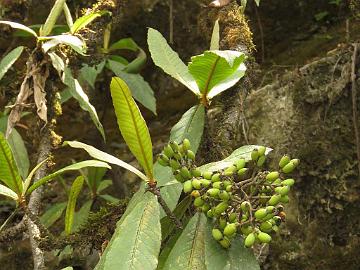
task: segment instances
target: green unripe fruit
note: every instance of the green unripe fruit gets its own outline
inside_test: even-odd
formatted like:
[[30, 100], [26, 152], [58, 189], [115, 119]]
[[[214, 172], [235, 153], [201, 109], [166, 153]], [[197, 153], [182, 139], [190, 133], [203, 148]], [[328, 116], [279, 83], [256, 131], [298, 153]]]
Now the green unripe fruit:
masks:
[[186, 153], [187, 158], [191, 160], [195, 160], [195, 155], [193, 151], [189, 150], [187, 150]]
[[170, 145], [166, 145], [164, 148], [163, 153], [169, 158], [173, 157], [174, 153], [174, 152], [171, 146]]
[[219, 226], [221, 230], [222, 228], [222, 230], [226, 227], [227, 223], [226, 219], [224, 218], [220, 218], [219, 221]]
[[223, 236], [222, 232], [218, 229], [214, 229], [212, 230], [212, 234], [213, 238], [217, 241], [220, 241], [223, 237]]
[[288, 194], [289, 190], [290, 192], [290, 187], [288, 186], [285, 186], [281, 187], [277, 187], [275, 188], [275, 192], [283, 196]]
[[273, 206], [267, 206], [266, 209], [267, 213], [273, 213], [275, 211], [275, 207]]
[[170, 163], [171, 168], [174, 170], [178, 170], [180, 167], [180, 166], [179, 162], [173, 159], [171, 159], [169, 163]]
[[209, 171], [207, 171], [203, 173], [203, 177], [208, 180], [211, 180], [213, 173]]
[[228, 180], [224, 180], [226, 181], [223, 181], [223, 185], [226, 189], [227, 186], [232, 185], [232, 182]]
[[174, 153], [173, 159], [174, 157], [177, 161], [181, 161], [182, 160], [182, 156], [179, 152], [175, 152], [177, 153]]
[[161, 153], [159, 156], [159, 158], [166, 162], [167, 164], [169, 161], [169, 157], [166, 155]]
[[229, 193], [223, 190], [221, 190], [218, 195], [221, 200], [223, 201], [227, 201], [231, 198], [230, 197]]
[[267, 214], [262, 220], [263, 221], [267, 221], [273, 218], [275, 214], [273, 213], [269, 213], [271, 214]]
[[184, 148], [182, 144], [180, 145], [179, 146], [179, 154], [184, 155], [186, 154], [186, 150]]
[[235, 223], [230, 223], [229, 225], [228, 223], [224, 229], [224, 235], [229, 237], [233, 236], [236, 232], [237, 228]]
[[210, 205], [205, 203], [201, 208], [201, 211], [205, 213], [207, 213], [210, 209]]
[[242, 214], [241, 218], [241, 222], [244, 222], [248, 220], [249, 218], [248, 214]]
[[279, 178], [277, 179], [271, 184], [276, 185], [281, 185], [282, 180]]
[[260, 220], [264, 218], [268, 213], [266, 209], [264, 208], [260, 208], [262, 209], [257, 210], [254, 215], [256, 219]]
[[215, 214], [219, 215], [223, 213], [228, 207], [228, 203], [226, 202], [222, 202], [218, 204], [215, 208]]
[[224, 189], [228, 192], [231, 192], [232, 190], [232, 185], [230, 185], [226, 186], [226, 189]]
[[288, 196], [289, 195], [283, 195], [285, 196], [281, 196], [280, 201], [280, 202], [284, 203], [288, 203], [290, 200]]
[[159, 157], [158, 160], [158, 162], [160, 165], [166, 167], [164, 166], [169, 166], [169, 162], [165, 161]]
[[199, 191], [197, 190], [193, 190], [190, 195], [195, 198], [202, 196], [201, 195]]
[[232, 223], [236, 221], [237, 219], [237, 214], [233, 212], [234, 213], [231, 213], [228, 217], [229, 221]]
[[256, 238], [254, 233], [251, 233], [246, 237], [244, 242], [245, 246], [246, 247], [250, 248], [255, 242], [255, 240]]
[[292, 162], [295, 166], [296, 167], [299, 165], [300, 161], [299, 159], [293, 159], [289, 162]]
[[279, 231], [279, 227], [276, 225], [275, 224], [272, 228], [272, 229], [274, 232], [278, 232]]
[[266, 179], [267, 181], [272, 183], [273, 182], [278, 178], [279, 178], [279, 172], [275, 171], [268, 173], [266, 177]]
[[241, 176], [240, 177], [245, 175], [248, 169], [249, 168], [241, 168], [243, 169], [239, 169], [237, 173], [239, 175], [237, 176]]
[[182, 144], [185, 151], [190, 149], [191, 145], [189, 140], [185, 138], [186, 139], [184, 139]]
[[268, 202], [268, 205], [270, 205], [274, 206], [280, 202], [281, 197], [282, 196], [277, 194], [272, 196], [271, 197]]
[[219, 242], [222, 247], [227, 249], [228, 248], [229, 248], [231, 244], [229, 240], [225, 238], [219, 241]]
[[250, 210], [250, 203], [247, 201], [245, 201], [241, 203], [241, 207], [240, 205], [242, 211], [245, 212], [246, 212]]
[[262, 155], [264, 156], [260, 156], [257, 162], [257, 166], [260, 167], [262, 167], [264, 164], [266, 160], [266, 156]]
[[223, 183], [221, 182], [215, 182], [213, 183], [212, 184], [213, 188], [222, 189], [223, 187]]
[[288, 186], [293, 186], [295, 182], [295, 180], [293, 179], [287, 179], [281, 182], [281, 184], [285, 186], [285, 185]]
[[202, 175], [200, 170], [196, 168], [195, 168], [191, 170], [191, 174], [195, 177], [201, 177], [201, 175]]
[[211, 210], [212, 209], [208, 210], [206, 214], [208, 216], [206, 217], [213, 218], [214, 216], [213, 211]]
[[196, 197], [198, 198], [195, 198], [194, 202], [194, 206], [197, 207], [202, 207], [200, 206], [204, 205], [204, 200], [200, 197]]
[[184, 179], [180, 173], [179, 169], [178, 171], [177, 169], [174, 173], [174, 176], [176, 180], [182, 183], [187, 179]]
[[183, 189], [185, 193], [189, 193], [192, 192], [193, 189], [192, 182], [193, 181], [189, 180], [185, 182], [183, 186]]
[[274, 224], [272, 225], [275, 225], [280, 226], [280, 225], [282, 221], [281, 217], [277, 216], [274, 216], [272, 220]]
[[257, 150], [256, 149], [252, 151], [251, 154], [251, 158], [253, 161], [257, 161], [257, 160], [259, 156], [259, 154]]
[[257, 150], [259, 154], [259, 156], [263, 156], [265, 154], [266, 148], [267, 147], [261, 146], [257, 149]]
[[233, 175], [236, 171], [237, 167], [236, 169], [236, 165], [235, 167], [234, 165], [229, 167], [224, 171], [224, 175], [226, 176], [230, 176]]
[[266, 222], [262, 222], [260, 225], [260, 230], [263, 232], [271, 232], [273, 224], [269, 221], [264, 221]]
[[180, 149], [178, 144], [174, 141], [173, 141], [169, 142], [169, 144], [170, 146], [174, 152], [179, 152]]
[[241, 232], [246, 236], [253, 232], [253, 227], [249, 225], [246, 225], [241, 227]]
[[193, 179], [192, 182], [193, 189], [194, 188], [198, 190], [202, 188], [201, 181], [198, 179]]
[[279, 167], [282, 168], [290, 162], [290, 157], [286, 155], [285, 155], [280, 159], [279, 163]]
[[192, 178], [192, 176], [187, 167], [182, 167], [180, 170], [180, 174], [186, 179], [188, 179]]
[[242, 159], [237, 160], [235, 166], [236, 164], [237, 169], [239, 170], [245, 167], [246, 163], [245, 159], [241, 158]]
[[214, 188], [212, 188], [208, 190], [207, 193], [210, 197], [214, 198], [218, 197], [218, 195], [220, 191], [221, 190]]
[[220, 175], [221, 174], [217, 173], [213, 175], [212, 174], [211, 180], [212, 182], [216, 182], [220, 181]]
[[296, 167], [292, 161], [289, 162], [289, 163], [282, 168], [282, 171], [287, 174], [292, 172], [295, 168]]
[[206, 187], [205, 188], [210, 186], [211, 183], [210, 180], [204, 179], [199, 180], [201, 181], [201, 182], [202, 187]]
[[261, 232], [257, 235], [257, 239], [258, 238], [260, 242], [265, 243], [269, 243], [271, 240], [272, 239], [270, 235], [266, 233], [262, 232]]

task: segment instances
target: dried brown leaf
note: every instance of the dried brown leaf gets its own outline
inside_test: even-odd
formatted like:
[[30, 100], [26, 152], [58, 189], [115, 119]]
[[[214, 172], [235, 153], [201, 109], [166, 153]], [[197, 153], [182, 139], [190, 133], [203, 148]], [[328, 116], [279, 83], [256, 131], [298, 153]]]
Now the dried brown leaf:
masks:
[[42, 119], [46, 124], [47, 122], [47, 114], [46, 97], [45, 84], [49, 74], [49, 71], [47, 66], [43, 66], [42, 71], [36, 72], [34, 72], [33, 77], [34, 98], [37, 109], [37, 113], [40, 119]]

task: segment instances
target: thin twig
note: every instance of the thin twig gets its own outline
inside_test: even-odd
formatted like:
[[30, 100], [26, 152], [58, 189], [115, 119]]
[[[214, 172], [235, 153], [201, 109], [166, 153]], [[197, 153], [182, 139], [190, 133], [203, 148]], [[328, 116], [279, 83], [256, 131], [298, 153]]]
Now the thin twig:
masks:
[[358, 120], [357, 103], [356, 74], [356, 60], [357, 56], [358, 44], [356, 43], [354, 44], [353, 45], [354, 49], [352, 59], [352, 66], [351, 77], [352, 89], [351, 87], [352, 95], [352, 114], [354, 131], [355, 135], [356, 147], [358, 163], [358, 176], [360, 180], [360, 141], [358, 125]]
[[169, 29], [170, 27], [169, 32], [169, 43], [172, 44], [173, 44], [174, 40], [173, 42], [173, 0], [169, 0]]

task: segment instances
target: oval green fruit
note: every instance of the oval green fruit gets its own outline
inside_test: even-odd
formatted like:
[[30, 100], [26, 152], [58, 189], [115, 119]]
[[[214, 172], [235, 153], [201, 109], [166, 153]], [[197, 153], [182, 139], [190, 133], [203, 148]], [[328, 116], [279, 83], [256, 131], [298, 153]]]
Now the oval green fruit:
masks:
[[256, 150], [258, 150], [259, 156], [263, 156], [264, 155], [266, 151], [266, 147], [262, 146], [261, 146]]
[[179, 169], [178, 171], [177, 169], [174, 173], [174, 176], [176, 180], [182, 183], [187, 179], [184, 179], [180, 173]]
[[201, 195], [199, 191], [197, 190], [193, 190], [190, 195], [195, 198], [202, 196]]
[[223, 236], [222, 232], [218, 229], [212, 229], [212, 234], [213, 238], [217, 241], [220, 241], [223, 237]]
[[189, 150], [187, 150], [186, 153], [187, 158], [191, 160], [195, 160], [195, 155], [193, 151]]
[[220, 240], [219, 242], [222, 247], [226, 249], [230, 247], [231, 243], [229, 239], [223, 238], [225, 239]]
[[197, 189], [198, 190], [202, 188], [201, 182], [200, 180], [195, 178], [195, 179], [192, 180], [192, 184], [193, 188]]
[[262, 155], [264, 156], [260, 156], [257, 162], [257, 166], [260, 167], [262, 167], [264, 164], [266, 160], [266, 156]]
[[212, 183], [213, 188], [220, 189], [224, 188], [223, 187], [223, 186], [222, 182], [216, 182]]
[[221, 200], [223, 201], [227, 201], [231, 198], [230, 197], [229, 193], [224, 190], [221, 190], [218, 195]]
[[251, 158], [253, 161], [257, 161], [258, 157], [259, 159], [259, 154], [257, 150], [255, 148], [251, 153]]
[[246, 237], [244, 242], [245, 246], [246, 247], [250, 248], [255, 242], [255, 240], [256, 238], [254, 233], [251, 233]]
[[283, 195], [285, 196], [281, 196], [280, 201], [280, 202], [284, 203], [288, 203], [290, 200], [288, 196], [289, 195]]
[[266, 179], [267, 181], [272, 183], [273, 182], [279, 177], [279, 172], [275, 171], [271, 172], [266, 175]]
[[248, 168], [243, 168], [239, 170], [238, 170], [237, 174], [239, 174], [237, 175], [241, 177], [245, 175], [248, 170]]
[[180, 170], [181, 175], [186, 179], [188, 179], [192, 178], [192, 176], [190, 172], [187, 167], [182, 167]]
[[296, 167], [299, 165], [300, 161], [299, 159], [293, 159], [289, 162], [292, 162], [295, 166]]
[[208, 210], [206, 214], [208, 216], [206, 217], [213, 218], [214, 216], [213, 211], [211, 210], [212, 209]]
[[191, 180], [187, 180], [183, 185], [183, 189], [185, 193], [189, 193], [192, 192], [193, 189], [192, 182]]
[[185, 138], [182, 143], [183, 147], [185, 151], [190, 149], [191, 148], [191, 144], [189, 140], [186, 138]]
[[210, 205], [206, 203], [201, 207], [201, 211], [205, 213], [207, 213], [210, 209]]
[[179, 145], [174, 141], [170, 141], [169, 144], [173, 151], [175, 152], [179, 152], [180, 148], [179, 150]]
[[209, 187], [211, 183], [210, 180], [204, 179], [200, 179], [202, 187], [206, 187], [205, 188]]
[[178, 161], [173, 159], [171, 159], [169, 163], [170, 163], [170, 165], [173, 170], [177, 170], [181, 167]]
[[162, 166], [167, 167], [165, 166], [169, 166], [169, 163], [165, 161], [159, 157], [158, 159], [158, 163]]
[[257, 238], [258, 238], [260, 242], [265, 243], [269, 243], [271, 240], [272, 239], [270, 235], [264, 232], [260, 232], [257, 236]]
[[228, 223], [224, 229], [224, 235], [229, 237], [233, 236], [236, 232], [237, 228], [235, 223], [230, 223], [229, 225]]
[[279, 167], [282, 168], [290, 162], [290, 157], [286, 155], [285, 155], [280, 159], [279, 163]]
[[289, 163], [282, 168], [282, 171], [287, 174], [293, 172], [293, 171], [295, 168], [296, 167], [292, 161], [289, 162]]
[[237, 214], [234, 212], [232, 213], [228, 216], [229, 221], [232, 223], [234, 223], [237, 219]]
[[245, 212], [249, 211], [250, 210], [250, 206], [251, 206], [250, 202], [246, 201], [245, 201], [243, 202], [242, 202], [240, 206], [242, 211]]
[[203, 177], [208, 180], [211, 180], [211, 178], [213, 174], [213, 173], [209, 171], [205, 171], [203, 174]]
[[210, 197], [214, 198], [218, 197], [218, 195], [220, 191], [221, 190], [214, 188], [212, 188], [208, 190], [207, 193]]
[[228, 203], [226, 202], [222, 202], [218, 204], [215, 208], [215, 214], [219, 215], [223, 213], [228, 207]]
[[218, 173], [216, 173], [212, 175], [211, 180], [212, 182], [216, 182], [220, 181], [220, 174]]
[[197, 197], [196, 199], [195, 197], [194, 204], [195, 207], [200, 207], [204, 205], [205, 202], [204, 201], [201, 197]]
[[240, 158], [242, 159], [237, 160], [235, 166], [236, 164], [237, 170], [239, 170], [245, 167], [246, 163], [245, 159], [244, 158]]
[[253, 227], [249, 225], [245, 225], [240, 228], [240, 229], [242, 233], [246, 236], [253, 232]]
[[232, 185], [227, 185], [229, 186], [226, 186], [225, 190], [228, 192], [231, 192], [232, 190]]
[[268, 202], [268, 205], [274, 206], [280, 202], [281, 196], [282, 195], [277, 194], [272, 196], [271, 197]]
[[266, 209], [264, 208], [260, 208], [262, 209], [257, 210], [254, 215], [256, 219], [260, 220], [264, 218], [268, 213]]
[[235, 165], [233, 165], [231, 166], [226, 169], [225, 168], [224, 174], [225, 176], [229, 176], [233, 175], [236, 171], [237, 169]]
[[287, 179], [285, 180], [284, 180], [280, 183], [283, 185], [289, 186], [293, 186], [295, 182], [295, 180], [293, 179]]
[[219, 227], [219, 228], [223, 230], [226, 226], [227, 224], [227, 222], [225, 218], [221, 217], [220, 217], [218, 221]]
[[171, 146], [170, 145], [166, 145], [164, 148], [163, 153], [169, 158], [173, 157], [174, 153], [174, 152]]
[[200, 170], [196, 168], [195, 168], [191, 170], [191, 174], [195, 177], [201, 177], [201, 175], [202, 175]]
[[263, 232], [271, 232], [273, 224], [269, 221], [264, 221], [266, 222], [262, 222], [260, 225], [260, 230]]

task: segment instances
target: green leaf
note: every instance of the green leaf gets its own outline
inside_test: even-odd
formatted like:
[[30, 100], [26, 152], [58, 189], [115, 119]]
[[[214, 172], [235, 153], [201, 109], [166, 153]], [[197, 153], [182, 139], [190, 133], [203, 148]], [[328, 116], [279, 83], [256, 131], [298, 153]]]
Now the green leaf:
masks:
[[124, 49], [130, 50], [136, 52], [139, 48], [139, 47], [136, 43], [132, 38], [123, 38], [114, 43], [110, 46], [109, 51], [110, 52], [115, 50]]
[[65, 202], [61, 202], [63, 203], [57, 203], [50, 206], [48, 210], [45, 211], [45, 212], [40, 218], [41, 223], [47, 228], [51, 227], [62, 215], [65, 209], [66, 209], [67, 203]]
[[220, 34], [219, 21], [218, 18], [215, 22], [212, 34], [210, 46], [210, 50], [219, 50], [220, 38]]
[[117, 64], [122, 64], [121, 69], [122, 71], [125, 67], [125, 66], [129, 64], [128, 60], [121, 56], [115, 55], [109, 55], [109, 60], [111, 60], [117, 62], [119, 63]]
[[251, 249], [245, 248], [243, 242], [240, 237], [233, 238], [231, 242], [231, 246], [229, 249], [225, 249], [212, 237], [212, 233], [213, 223], [208, 219], [206, 226], [205, 249], [205, 259], [206, 269], [209, 270], [227, 269], [230, 270], [260, 270], [260, 267]]
[[127, 65], [124, 70], [128, 73], [136, 74], [140, 72], [141, 70], [145, 65], [147, 60], [147, 56], [145, 52], [141, 49], [139, 49], [139, 52], [136, 58]]
[[61, 34], [63, 35], [52, 36], [41, 38], [43, 40], [50, 40], [44, 43], [43, 42], [42, 47], [45, 53], [46, 52], [60, 44], [64, 44], [70, 46], [73, 50], [82, 55], [85, 55], [86, 51], [86, 44], [79, 38], [78, 37], [66, 34]]
[[101, 134], [104, 140], [105, 140], [105, 135], [103, 127], [100, 121], [95, 108], [94, 107], [90, 102], [88, 97], [77, 80], [73, 78], [72, 74], [70, 69], [66, 67], [64, 73], [63, 81], [69, 88], [69, 90], [74, 98], [78, 101], [81, 108], [89, 113], [92, 120]]
[[70, 30], [71, 33], [74, 34], [80, 30], [84, 28], [93, 21], [97, 18], [104, 15], [105, 14], [112, 14], [108, 11], [98, 11], [81, 17], [76, 20]]
[[13, 28], [22, 30], [27, 32], [28, 33], [29, 33], [37, 38], [38, 37], [35, 31], [34, 31], [30, 28], [26, 26], [19, 23], [8, 21], [0, 21], [0, 24], [6, 24]]
[[206, 217], [201, 213], [196, 213], [191, 219], [184, 230], [171, 251], [162, 269], [167, 270], [185, 270], [183, 269], [191, 270], [195, 269], [202, 270], [206, 270], [205, 261], [205, 241], [206, 221]]
[[30, 185], [32, 179], [35, 173], [48, 159], [45, 159], [34, 167], [26, 178], [24, 183], [23, 184], [23, 195], [27, 193], [26, 192], [28, 188]]
[[[228, 167], [234, 164], [238, 159], [243, 158], [247, 161], [251, 160], [251, 153], [254, 149], [258, 149], [260, 147], [257, 145], [245, 145], [233, 151], [231, 155], [224, 159], [220, 161], [206, 164], [198, 168], [202, 171], [217, 171]], [[272, 150], [271, 148], [267, 148], [265, 153], [266, 155]]]
[[135, 206], [135, 207], [117, 228], [110, 242], [95, 269], [98, 270], [117, 270], [121, 269], [132, 270], [136, 269], [147, 270], [151, 270], [156, 269], [161, 242], [161, 231], [159, 217], [159, 205], [156, 196], [150, 193], [146, 193], [143, 201]]
[[171, 128], [170, 139], [171, 141], [175, 141], [180, 144], [186, 137], [190, 141], [191, 145], [191, 150], [196, 153], [201, 141], [202, 136], [204, 128], [205, 115], [205, 111], [204, 106], [200, 104], [192, 107], [183, 115], [178, 123], [174, 125], [172, 129]]
[[84, 181], [84, 177], [82, 176], [78, 176], [74, 181], [71, 187], [70, 191], [66, 210], [65, 221], [65, 231], [66, 235], [67, 235], [71, 234], [74, 217], [75, 208], [77, 200], [78, 197], [83, 186]]
[[260, 4], [260, 0], [255, 0], [256, 5], [259, 6]]
[[[7, 139], [8, 142], [12, 151], [17, 167], [22, 178], [23, 179], [27, 177], [29, 169], [30, 164], [29, 160], [28, 153], [23, 140], [21, 136], [17, 131], [16, 129], [13, 129], [11, 133], [9, 135]], [[0, 117], [0, 131], [4, 133], [5, 134], [7, 126], [8, 116], [2, 116], [4, 117]]]
[[156, 100], [154, 96], [154, 93], [149, 84], [143, 78], [140, 74], [130, 74], [123, 71], [125, 67], [117, 62], [108, 59], [108, 68], [113, 71], [116, 76], [124, 80], [129, 87], [131, 91], [133, 97], [145, 107], [151, 111], [156, 115]]
[[152, 144], [148, 128], [145, 121], [132, 97], [129, 89], [125, 82], [119, 78], [113, 77], [110, 87], [112, 99], [119, 128], [126, 143], [143, 168], [148, 178], [151, 180], [153, 179], [153, 159]]
[[5, 138], [4, 134], [0, 131], [0, 180], [4, 183], [13, 191], [17, 194], [21, 195], [23, 187], [22, 179], [20, 175], [13, 156], [10, 146]]
[[80, 209], [80, 210], [75, 213], [74, 218], [73, 224], [72, 226], [71, 233], [73, 233], [77, 232], [81, 229], [83, 225], [85, 225], [88, 219], [90, 212], [92, 204], [92, 200], [88, 200], [88, 201], [84, 203], [84, 204]]
[[108, 179], [106, 180], [102, 180], [99, 184], [97, 190], [98, 195], [100, 193], [109, 187], [113, 184], [112, 180]]
[[99, 197], [105, 200], [110, 203], [116, 204], [120, 202], [120, 200], [119, 199], [112, 196], [108, 194], [102, 194], [104, 195], [99, 195]]
[[52, 180], [59, 175], [69, 171], [74, 171], [79, 170], [83, 168], [90, 167], [101, 167], [110, 169], [111, 167], [106, 163], [101, 161], [95, 160], [88, 160], [80, 162], [68, 166], [61, 169], [44, 177], [40, 179], [32, 185], [30, 187], [25, 194], [29, 194], [34, 190], [40, 186]]
[[94, 194], [95, 195], [102, 180], [107, 171], [107, 169], [105, 168], [89, 167], [84, 174], [85, 178], [86, 181], [90, 189]]
[[83, 149], [88, 152], [89, 155], [96, 159], [97, 159], [113, 164], [117, 165], [128, 170], [132, 172], [145, 181], [148, 181], [148, 178], [141, 172], [137, 169], [131, 165], [111, 155], [97, 149], [96, 148], [86, 144], [80, 142], [74, 141], [67, 141], [63, 143], [65, 144], [63, 145], [69, 145], [70, 147]]
[[19, 200], [18, 199], [18, 195], [13, 191], [7, 187], [3, 185], [0, 184], [0, 195], [2, 195], [10, 198], [14, 200], [15, 201]]
[[245, 60], [245, 56], [243, 53], [235, 51], [206, 51], [204, 54], [192, 57], [191, 62], [188, 67], [190, 72], [195, 79], [197, 83], [201, 93], [210, 99], [233, 86], [238, 82], [240, 78], [244, 76], [246, 68], [243, 62]]
[[3, 58], [0, 62], [0, 80], [2, 79], [4, 75], [20, 56], [24, 48], [23, 46], [20, 46], [14, 49]]
[[58, 72], [60, 78], [65, 69], [65, 64], [61, 57], [60, 57], [54, 52], [48, 52], [48, 54], [50, 57], [53, 66]]
[[46, 36], [50, 34], [55, 24], [63, 9], [63, 8], [65, 1], [66, 0], [56, 0], [43, 26], [40, 30], [40, 35], [42, 36]]
[[69, 28], [73, 27], [73, 23], [74, 24], [72, 16], [70, 11], [66, 3], [67, 2], [64, 2], [63, 9], [66, 21]]
[[165, 38], [156, 29], [149, 28], [148, 33], [148, 43], [151, 56], [155, 64], [162, 69], [166, 73], [176, 79], [192, 91], [195, 95], [200, 96], [200, 91], [197, 85], [195, 80], [189, 72], [186, 66], [180, 58], [176, 52], [174, 52], [168, 44]]
[[80, 70], [80, 82], [85, 81], [94, 89], [97, 76], [101, 73], [105, 65], [106, 61], [104, 60], [97, 65], [95, 66], [88, 66], [87, 64], [83, 64], [83, 66]]

